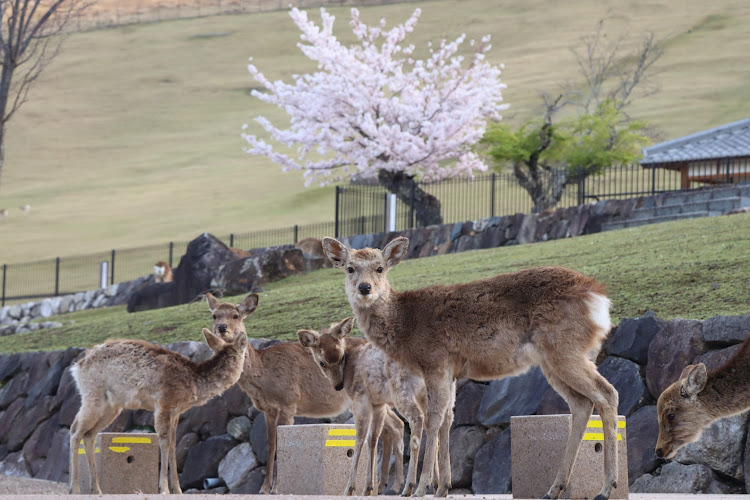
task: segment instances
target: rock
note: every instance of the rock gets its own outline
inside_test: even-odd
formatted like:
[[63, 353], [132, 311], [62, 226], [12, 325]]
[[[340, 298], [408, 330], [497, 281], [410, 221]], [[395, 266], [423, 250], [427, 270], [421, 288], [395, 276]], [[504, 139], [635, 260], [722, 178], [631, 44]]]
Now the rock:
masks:
[[0, 475], [19, 477], [32, 477], [29, 466], [26, 462], [21, 451], [11, 453], [4, 458], [0, 464]]
[[493, 425], [510, 422], [510, 417], [517, 415], [527, 415], [535, 413], [539, 408], [541, 399], [545, 391], [550, 387], [540, 368], [535, 367], [525, 373], [517, 376], [492, 381], [484, 392], [478, 411], [478, 418], [483, 425]]
[[614, 356], [610, 356], [599, 366], [598, 370], [615, 388], [618, 392], [619, 396], [618, 414], [628, 416], [648, 397], [648, 391], [642, 380], [638, 365], [633, 362], [626, 359]]
[[306, 271], [306, 263], [302, 250], [289, 245], [270, 247], [261, 253], [253, 256], [229, 262], [221, 267], [211, 283], [211, 288], [222, 291], [227, 296], [257, 291], [266, 283], [274, 282], [294, 274], [298, 274]]
[[662, 466], [660, 475], [656, 476], [650, 474], [646, 474], [637, 479], [631, 484], [629, 489], [630, 493], [686, 493], [690, 494], [699, 493], [707, 493], [711, 484], [715, 480], [710, 468], [704, 465], [685, 465], [673, 461]]
[[181, 418], [178, 428], [178, 436], [191, 432], [197, 433], [203, 439], [224, 434], [227, 428], [228, 414], [226, 403], [221, 396], [212, 399], [203, 405], [194, 407], [185, 412]]
[[474, 467], [472, 475], [472, 488], [475, 494], [506, 494], [511, 492], [511, 445], [510, 426], [484, 445], [476, 454], [474, 460]]
[[199, 443], [189, 449], [185, 461], [182, 473], [180, 477], [180, 482], [182, 489], [195, 488], [201, 487], [204, 479], [217, 476], [218, 472], [218, 466], [227, 453], [238, 444], [231, 436], [225, 434], [220, 436], [215, 436]]
[[703, 324], [703, 334], [705, 342], [719, 342], [727, 344], [741, 343], [750, 333], [750, 315], [744, 315], [742, 316], [717, 316], [706, 319]]
[[244, 482], [241, 483], [229, 492], [235, 494], [257, 494], [259, 491], [265, 479], [266, 469], [265, 467], [259, 467], [252, 470], [247, 476]]
[[707, 351], [707, 347], [703, 339], [701, 322], [695, 320], [675, 319], [667, 324], [654, 338], [649, 347], [646, 374], [647, 386], [652, 396], [656, 398], [672, 383], [677, 380], [684, 367], [691, 363], [695, 357]]
[[715, 471], [740, 481], [744, 481], [744, 462], [743, 458], [744, 446], [743, 439], [747, 433], [748, 423], [748, 411], [734, 416], [718, 420], [704, 430], [699, 440], [684, 447], [679, 450], [673, 460], [687, 465], [694, 464], [706, 465]]
[[48, 448], [51, 452], [47, 452], [47, 458], [43, 462], [38, 472], [34, 475], [35, 479], [41, 479], [58, 482], [67, 482], [68, 478], [69, 452], [69, 430], [66, 428], [61, 428], [57, 430], [48, 443]]
[[243, 443], [233, 448], [224, 458], [220, 463], [218, 469], [218, 475], [225, 483], [230, 490], [234, 490], [247, 480], [251, 471], [259, 466], [258, 462], [249, 443]]
[[549, 387], [543, 394], [537, 413], [539, 415], [570, 414], [569, 406], [563, 397], [553, 388]]
[[268, 451], [267, 433], [265, 419], [265, 414], [261, 412], [254, 418], [250, 433], [250, 442], [255, 453], [257, 459], [260, 463], [265, 465], [267, 463]]
[[227, 433], [235, 439], [239, 441], [248, 441], [249, 439], [252, 423], [248, 417], [244, 416], [240, 416], [231, 419], [227, 424]]
[[692, 364], [704, 363], [709, 372], [715, 370], [728, 362], [730, 358], [736, 354], [741, 348], [743, 344], [735, 344], [735, 345], [722, 349], [715, 350], [699, 355], [693, 360]]
[[656, 407], [655, 405], [648, 405], [641, 408], [627, 419], [627, 446], [628, 476], [630, 484], [641, 475], [654, 471], [660, 462], [655, 455], [655, 447], [659, 430]]
[[637, 318], [626, 318], [621, 321], [614, 333], [605, 343], [603, 349], [609, 355], [615, 355], [632, 361], [641, 365], [646, 365], [648, 354], [648, 347], [655, 336], [664, 326], [666, 323], [659, 319], [650, 310], [642, 316]]
[[450, 435], [450, 447], [452, 487], [456, 488], [471, 487], [472, 481], [472, 473], [474, 466], [474, 457], [484, 443], [485, 436], [485, 432], [481, 427], [471, 426], [463, 426], [453, 430]]
[[476, 425], [480, 423], [477, 417], [477, 412], [487, 385], [470, 381], [461, 387], [457, 394], [455, 406], [453, 426], [457, 427], [465, 425]]
[[200, 439], [197, 433], [190, 432], [186, 434], [179, 439], [176, 448], [176, 459], [178, 470], [184, 469], [184, 465], [189, 449], [198, 443]]

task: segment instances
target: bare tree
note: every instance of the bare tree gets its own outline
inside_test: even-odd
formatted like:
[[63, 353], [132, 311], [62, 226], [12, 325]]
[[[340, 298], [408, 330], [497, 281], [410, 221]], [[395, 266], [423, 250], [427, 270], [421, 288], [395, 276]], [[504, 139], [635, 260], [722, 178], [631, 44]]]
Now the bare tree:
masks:
[[2, 176], [5, 153], [5, 126], [15, 113], [27, 99], [30, 88], [44, 69], [59, 51], [63, 38], [64, 28], [71, 19], [90, 3], [83, 0], [0, 0], [0, 179]]

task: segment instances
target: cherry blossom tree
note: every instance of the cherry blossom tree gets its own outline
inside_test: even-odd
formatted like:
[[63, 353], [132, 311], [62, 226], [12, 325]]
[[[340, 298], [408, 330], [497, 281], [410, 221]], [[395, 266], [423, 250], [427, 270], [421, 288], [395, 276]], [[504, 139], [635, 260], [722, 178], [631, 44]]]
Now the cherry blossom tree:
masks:
[[350, 24], [358, 42], [347, 47], [341, 44], [333, 33], [334, 17], [321, 8], [321, 27], [309, 20], [305, 11], [294, 8], [289, 13], [302, 33], [298, 46], [305, 56], [317, 63], [319, 69], [315, 73], [293, 75], [293, 83], [269, 80], [251, 63], [248, 70], [266, 90], [253, 90], [253, 96], [284, 109], [289, 116], [289, 128], [279, 128], [262, 116], [256, 119], [274, 142], [287, 147], [283, 152], [256, 135], [242, 133], [249, 145], [245, 150], [249, 153], [266, 156], [283, 167], [284, 171], [303, 170], [307, 186], [316, 183], [323, 185], [353, 177], [374, 178], [415, 210], [418, 225], [442, 223], [439, 200], [417, 187], [411, 197], [413, 181], [432, 182], [455, 176], [467, 176], [487, 168], [482, 159], [472, 151], [472, 146], [483, 137], [487, 119], [498, 120], [505, 105], [501, 104], [504, 85], [500, 80], [501, 65], [492, 65], [484, 58], [490, 47], [488, 35], [478, 42], [472, 40], [466, 56], [460, 51], [467, 36], [461, 35], [452, 42], [443, 40], [436, 46], [430, 45], [425, 59], [416, 59], [414, 45], [404, 45], [407, 35], [413, 31], [420, 14], [420, 8], [404, 23], [389, 30], [382, 19], [377, 27], [364, 24], [357, 9], [352, 9]]

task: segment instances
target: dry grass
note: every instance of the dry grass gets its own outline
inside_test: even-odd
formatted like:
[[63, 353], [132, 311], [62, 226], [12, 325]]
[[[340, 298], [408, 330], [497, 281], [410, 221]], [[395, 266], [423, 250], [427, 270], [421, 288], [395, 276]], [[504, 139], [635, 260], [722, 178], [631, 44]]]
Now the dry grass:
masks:
[[[223, 234], [333, 219], [333, 188], [304, 188], [300, 173], [285, 173], [265, 158], [250, 157], [242, 152], [241, 126], [261, 114], [280, 121], [284, 116], [247, 95], [254, 84], [246, 70], [248, 56], [270, 77], [288, 79], [292, 73], [314, 69], [295, 46], [299, 35], [285, 11], [163, 22], [73, 34], [31, 93], [29, 101], [8, 125], [4, 171], [0, 184], [0, 208], [9, 208], [9, 216], [0, 222], [0, 264], [190, 239], [205, 231]], [[550, 4], [544, 1], [448, 0], [418, 3], [423, 12], [412, 41], [421, 48], [429, 41], [466, 32], [471, 39], [491, 32], [493, 40], [492, 60], [505, 63], [506, 99], [512, 106], [507, 116], [516, 122], [537, 112], [542, 91], [553, 91], [578, 74], [570, 47], [604, 18], [610, 37], [654, 31], [669, 39], [659, 69], [660, 93], [637, 102], [630, 112], [664, 131], [664, 140], [745, 117], [750, 113], [750, 66], [742, 63], [750, 52], [750, 4], [741, 0], [713, 2], [686, 0], [677, 8], [667, 1], [606, 4], [589, 0]], [[405, 20], [416, 5], [411, 3], [361, 8], [363, 18], [371, 24], [384, 16], [391, 24]], [[349, 40], [347, 8], [331, 8], [337, 17], [337, 31], [345, 42]], [[30, 203], [32, 211], [23, 215], [16, 207]]]

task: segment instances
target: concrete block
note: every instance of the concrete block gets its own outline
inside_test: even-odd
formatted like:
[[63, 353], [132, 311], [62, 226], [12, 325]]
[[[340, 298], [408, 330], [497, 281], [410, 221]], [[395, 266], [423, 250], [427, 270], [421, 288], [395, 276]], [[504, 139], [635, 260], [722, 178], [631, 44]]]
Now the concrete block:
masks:
[[[113, 494], [158, 493], [159, 450], [158, 443], [158, 435], [154, 433], [99, 433], [95, 442], [95, 454], [100, 485], [103, 494]], [[80, 485], [82, 493], [91, 491], [91, 479], [83, 446], [79, 444], [78, 454]]]
[[[276, 479], [278, 494], [315, 495], [343, 495], [348, 482], [356, 437], [355, 425], [351, 424], [312, 424], [310, 425], [299, 425], [279, 426], [277, 438], [277, 474]], [[358, 467], [355, 494], [360, 494], [366, 485], [367, 444], [363, 445]]]
[[[511, 417], [511, 448], [512, 490], [513, 498], [541, 498], [553, 483], [562, 459], [569, 432], [571, 415], [558, 415], [521, 416]], [[601, 489], [604, 479], [603, 438], [600, 416], [593, 415], [589, 421], [589, 425], [578, 453], [567, 489], [561, 494], [560, 498], [593, 498]], [[618, 416], [618, 455], [617, 488], [612, 490], [611, 499], [625, 499], [629, 496], [625, 416]]]

